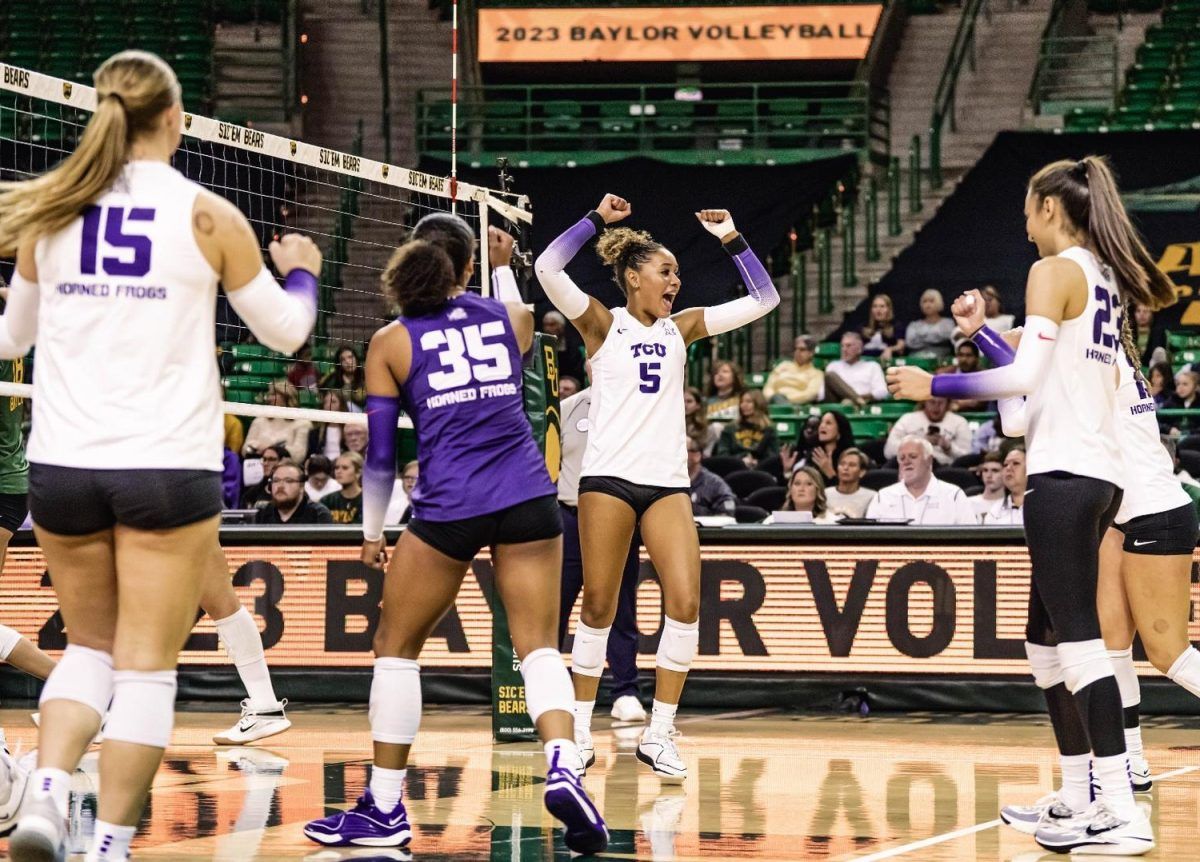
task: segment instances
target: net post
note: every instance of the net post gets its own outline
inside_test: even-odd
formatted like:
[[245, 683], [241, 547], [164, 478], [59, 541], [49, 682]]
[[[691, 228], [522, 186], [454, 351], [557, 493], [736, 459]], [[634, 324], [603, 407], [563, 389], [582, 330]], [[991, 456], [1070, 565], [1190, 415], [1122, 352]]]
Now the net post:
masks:
[[479, 269], [481, 281], [481, 295], [485, 297], [492, 297], [492, 292], [488, 238], [489, 220], [489, 206], [486, 193], [476, 196], [479, 212], [479, 236], [480, 262]]

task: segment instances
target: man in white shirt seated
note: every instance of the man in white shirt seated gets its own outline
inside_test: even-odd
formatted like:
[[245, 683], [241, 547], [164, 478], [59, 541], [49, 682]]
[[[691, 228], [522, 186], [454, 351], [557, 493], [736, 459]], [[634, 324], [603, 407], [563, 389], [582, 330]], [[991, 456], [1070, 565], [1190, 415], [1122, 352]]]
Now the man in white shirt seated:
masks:
[[863, 342], [861, 335], [853, 330], [843, 334], [840, 344], [841, 358], [829, 364], [825, 370], [825, 390], [829, 399], [849, 401], [860, 407], [869, 402], [887, 400], [889, 393], [882, 369], [877, 362], [862, 360]]
[[900, 442], [898, 456], [900, 482], [882, 489], [867, 509], [866, 517], [880, 519], [906, 519], [916, 525], [977, 525], [978, 520], [969, 497], [958, 486], [938, 480], [933, 474], [933, 447], [925, 437], [909, 436]]
[[895, 458], [901, 441], [910, 436], [923, 437], [929, 441], [933, 449], [933, 457], [938, 464], [948, 466], [957, 458], [971, 452], [972, 434], [967, 419], [949, 410], [949, 399], [934, 397], [924, 402], [914, 411], [899, 418], [892, 427], [885, 444], [884, 453], [887, 458]]

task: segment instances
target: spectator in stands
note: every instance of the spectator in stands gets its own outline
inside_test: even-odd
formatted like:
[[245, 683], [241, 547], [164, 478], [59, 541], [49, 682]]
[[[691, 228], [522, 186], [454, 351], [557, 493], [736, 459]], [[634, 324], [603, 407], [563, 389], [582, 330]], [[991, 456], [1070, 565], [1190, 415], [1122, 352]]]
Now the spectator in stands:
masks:
[[758, 462], [779, 453], [779, 444], [774, 426], [769, 417], [766, 399], [760, 390], [752, 389], [743, 392], [739, 404], [738, 419], [725, 425], [715, 450], [717, 455], [731, 455], [740, 457], [749, 469], [753, 469]]
[[737, 417], [741, 396], [745, 389], [744, 377], [739, 365], [726, 359], [715, 363], [712, 369], [706, 399], [706, 416], [709, 423], [718, 422], [723, 423], [735, 420]]
[[1026, 491], [1027, 479], [1025, 451], [1023, 447], [1014, 447], [1005, 455], [1003, 467], [1003, 481], [1004, 493], [1001, 499], [990, 509], [983, 514], [982, 523], [986, 525], [1023, 525], [1023, 499]]
[[829, 364], [825, 371], [826, 396], [828, 400], [838, 400], [861, 407], [872, 401], [881, 401], [890, 397], [881, 366], [876, 362], [863, 360], [863, 338], [857, 332], [849, 331], [843, 334], [840, 344], [841, 358]]
[[883, 362], [889, 361], [895, 356], [903, 355], [907, 346], [901, 334], [902, 330], [896, 324], [894, 313], [894, 305], [889, 295], [880, 293], [871, 300], [867, 325], [862, 328], [863, 354], [878, 358]]
[[366, 424], [351, 424], [347, 423], [342, 432], [345, 450], [357, 453], [365, 459], [368, 439], [368, 430]]
[[270, 481], [273, 474], [278, 465], [290, 459], [290, 454], [284, 446], [266, 446], [260, 456], [262, 472], [262, 476], [260, 481], [246, 488], [242, 495], [241, 509], [261, 508], [269, 503], [271, 496]]
[[689, 438], [687, 443], [688, 453], [688, 466], [691, 490], [692, 513], [699, 516], [714, 515], [726, 515], [734, 517], [738, 500], [728, 485], [723, 479], [702, 466], [703, 453], [697, 440]]
[[242, 491], [242, 470], [241, 461], [236, 452], [226, 446], [223, 450], [222, 495], [222, 504], [224, 509], [235, 509], [239, 507]]
[[[335, 422], [315, 422], [309, 436], [307, 452], [324, 455], [331, 463], [342, 453], [343, 423]], [[326, 390], [321, 395], [321, 409], [330, 412], [345, 412], [346, 408], [340, 390]]]
[[900, 482], [882, 489], [868, 507], [867, 517], [879, 519], [905, 519], [916, 525], [977, 525], [978, 521], [969, 497], [958, 486], [938, 480], [933, 474], [934, 451], [929, 439], [911, 434], [900, 443], [898, 457]]
[[329, 524], [333, 522], [331, 514], [321, 503], [312, 503], [304, 492], [305, 478], [302, 470], [295, 462], [288, 460], [281, 462], [275, 469], [270, 481], [271, 502], [257, 512], [255, 519], [256, 524], [287, 524], [294, 525]]
[[[1200, 392], [1197, 391], [1200, 386], [1200, 373], [1185, 368], [1176, 374], [1174, 393], [1166, 398], [1162, 406], [1166, 409], [1193, 409], [1200, 408]], [[1195, 430], [1199, 424], [1196, 419], [1189, 417], [1165, 417], [1160, 420], [1160, 427], [1172, 436], [1176, 437], [1183, 433]]]
[[1001, 430], [998, 416], [981, 423], [972, 436], [971, 451], [976, 454], [998, 451], [1006, 439]]
[[689, 386], [685, 390], [684, 396], [685, 412], [685, 426], [688, 437], [697, 440], [701, 445], [704, 457], [708, 457], [712, 454], [721, 433], [721, 426], [717, 424], [710, 424], [707, 419], [704, 398], [699, 388]]
[[322, 498], [320, 503], [330, 511], [334, 523], [343, 524], [362, 523], [362, 487], [363, 457], [354, 452], [347, 452], [337, 458], [334, 467], [334, 476], [341, 489]]
[[788, 485], [788, 494], [779, 511], [811, 512], [814, 523], [830, 524], [836, 523], [836, 519], [828, 511], [827, 495], [824, 478], [814, 466], [797, 468], [791, 475]]
[[1178, 440], [1167, 435], [1162, 435], [1159, 440], [1167, 450], [1173, 460], [1175, 476], [1193, 499], [1197, 501], [1197, 505], [1200, 506], [1200, 482], [1195, 478], [1184, 468], [1178, 455]]
[[543, 315], [541, 330], [544, 334], [554, 336], [557, 340], [557, 358], [560, 378], [567, 375], [581, 381], [585, 377], [584, 356], [578, 345], [574, 344], [573, 328], [567, 327], [565, 318], [558, 311], [552, 310]]
[[792, 359], [779, 362], [771, 372], [763, 388], [763, 393], [770, 403], [800, 405], [816, 402], [824, 397], [824, 373], [813, 364], [817, 342], [812, 336], [802, 335], [795, 338]]
[[[1137, 303], [1131, 322], [1131, 327], [1136, 345], [1143, 362], [1147, 364], [1165, 359], [1165, 327], [1155, 326], [1155, 314], [1151, 308]], [[1162, 351], [1162, 357], [1154, 356], [1156, 351]]]
[[[967, 339], [960, 342], [955, 349], [954, 365], [939, 368], [936, 373], [970, 373], [980, 370], [980, 355], [978, 347], [971, 340]], [[951, 409], [957, 412], [968, 411], [982, 411], [990, 409], [990, 402], [977, 400], [956, 400], [951, 403]]]
[[926, 289], [920, 298], [921, 319], [909, 323], [906, 329], [904, 341], [908, 355], [924, 356], [940, 359], [951, 354], [953, 349], [952, 338], [955, 328], [953, 320], [943, 315], [945, 305], [943, 296], [938, 290]]
[[396, 486], [394, 486], [392, 495], [385, 518], [385, 523], [391, 525], [406, 524], [410, 521], [412, 514], [411, 500], [419, 477], [419, 463], [416, 459], [407, 463], [403, 468]]
[[559, 381], [559, 397], [560, 401], [569, 397], [577, 393], [580, 388], [580, 384], [578, 380], [571, 376], [562, 376]]
[[978, 518], [982, 521], [985, 515], [1004, 499], [1005, 494], [1003, 458], [998, 451], [986, 452], [976, 470], [984, 489], [981, 493], [970, 498], [977, 514]]
[[949, 410], [949, 401], [945, 398], [932, 398], [919, 404], [918, 409], [899, 418], [893, 425], [884, 448], [885, 458], [896, 458], [902, 440], [913, 435], [924, 437], [932, 444], [934, 459], [941, 465], [948, 466], [956, 459], [971, 452], [972, 434], [968, 423], [964, 418]]
[[1149, 389], [1157, 407], [1162, 407], [1172, 393], [1173, 372], [1169, 362], [1159, 362], [1150, 366], [1148, 377]]
[[224, 446], [236, 453], [241, 453], [244, 447], [245, 439], [245, 429], [239, 417], [232, 414], [224, 414]]
[[837, 474], [837, 466], [843, 453], [854, 445], [853, 433], [848, 418], [840, 412], [830, 410], [821, 415], [815, 426], [815, 433], [810, 430], [814, 417], [810, 417], [805, 426], [800, 440], [795, 449], [789, 449], [780, 453], [784, 475], [788, 476], [796, 467], [815, 466], [826, 479], [827, 484], [834, 480]]
[[[243, 457], [264, 452], [267, 447], [280, 444], [291, 453], [307, 453], [308, 440], [312, 425], [308, 420], [258, 416], [252, 421], [242, 449]], [[276, 380], [269, 385], [266, 395], [267, 403], [273, 406], [298, 408], [298, 396], [295, 388], [285, 380]]]
[[331, 459], [323, 454], [313, 454], [306, 460], [305, 469], [307, 479], [304, 490], [312, 502], [320, 502], [322, 498], [338, 491], [342, 486], [332, 477], [333, 467]]
[[319, 377], [317, 368], [312, 359], [312, 347], [307, 343], [300, 348], [295, 360], [290, 367], [287, 374], [287, 381], [299, 391], [305, 390], [316, 393], [318, 388]]
[[354, 349], [347, 345], [340, 345], [336, 353], [337, 366], [319, 381], [319, 390], [337, 389], [341, 394], [342, 399], [350, 412], [361, 412], [365, 399], [365, 376]]
[[861, 487], [861, 481], [869, 469], [870, 460], [862, 450], [852, 447], [844, 451], [838, 461], [837, 484], [826, 489], [826, 495], [829, 509], [832, 514], [839, 517], [862, 518], [876, 495], [875, 491]]

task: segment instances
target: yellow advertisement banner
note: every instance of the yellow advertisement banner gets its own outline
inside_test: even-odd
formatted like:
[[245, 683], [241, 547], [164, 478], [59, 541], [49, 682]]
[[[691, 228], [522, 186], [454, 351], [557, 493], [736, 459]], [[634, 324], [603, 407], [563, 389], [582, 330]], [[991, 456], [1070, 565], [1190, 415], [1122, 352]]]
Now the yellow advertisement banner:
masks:
[[478, 52], [480, 62], [645, 62], [805, 60], [851, 60], [864, 58], [883, 7], [879, 4], [726, 7], [514, 8], [480, 9], [478, 23]]

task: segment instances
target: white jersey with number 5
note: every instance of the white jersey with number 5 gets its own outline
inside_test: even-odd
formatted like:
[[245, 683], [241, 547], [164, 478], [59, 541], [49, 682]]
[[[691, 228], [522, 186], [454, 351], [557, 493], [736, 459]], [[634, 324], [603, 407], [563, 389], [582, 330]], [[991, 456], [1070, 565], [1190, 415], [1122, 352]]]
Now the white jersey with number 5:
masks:
[[35, 254], [40, 294], [32, 425], [28, 454], [30, 462], [87, 469], [222, 469], [223, 426], [220, 389], [214, 342], [217, 276], [198, 247], [193, 234], [193, 204], [201, 188], [163, 162], [131, 161], [109, 191], [64, 229], [37, 241]]
[[1117, 396], [1117, 433], [1121, 449], [1124, 493], [1120, 508], [1115, 518], [1115, 524], [1123, 524], [1134, 518], [1167, 512], [1190, 504], [1190, 499], [1175, 475], [1171, 457], [1161, 442], [1155, 402], [1140, 377], [1135, 372], [1123, 349], [1119, 354], [1120, 386]]
[[591, 358], [591, 407], [589, 413], [590, 431], [580, 476], [610, 476], [641, 485], [676, 488], [690, 488], [687, 463], [684, 397], [686, 346], [677, 326], [670, 318], [660, 319], [648, 327], [631, 316], [625, 308], [614, 308], [612, 325], [602, 345]]
[[1061, 322], [1047, 374], [1027, 398], [1027, 472], [1031, 474], [1061, 471], [1122, 484], [1121, 457], [1115, 426], [1120, 300], [1109, 269], [1084, 248], [1072, 247], [1059, 254], [1082, 267], [1088, 286], [1087, 304], [1081, 316]]

